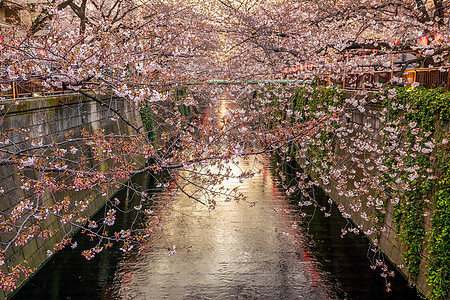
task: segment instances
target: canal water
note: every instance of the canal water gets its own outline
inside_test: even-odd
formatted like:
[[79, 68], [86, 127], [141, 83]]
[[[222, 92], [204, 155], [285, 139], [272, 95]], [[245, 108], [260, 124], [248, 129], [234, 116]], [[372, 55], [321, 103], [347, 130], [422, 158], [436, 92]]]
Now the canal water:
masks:
[[[263, 158], [261, 165], [255, 165], [253, 160], [240, 160], [238, 165], [230, 165], [237, 174], [241, 170], [262, 170], [252, 178], [240, 183], [238, 179], [228, 179], [226, 187], [240, 186], [239, 191], [247, 196], [247, 201], [237, 201], [226, 202], [224, 198], [216, 198], [217, 206], [212, 210], [180, 193], [173, 197], [173, 187], [156, 188], [154, 180], [145, 174], [134, 178], [134, 182], [149, 190], [155, 202], [150, 208], [155, 211], [154, 217], [138, 220], [139, 226], [154, 226], [153, 247], [142, 255], [136, 252], [124, 253], [117, 248], [107, 249], [89, 262], [81, 256], [81, 251], [90, 245], [89, 240], [82, 234], [75, 235], [78, 245], [77, 249], [64, 249], [58, 253], [17, 293], [13, 299], [222, 299], [416, 299], [415, 292], [408, 287], [405, 280], [398, 274], [391, 280], [392, 293], [385, 292], [386, 281], [377, 272], [370, 269], [370, 263], [367, 257], [368, 242], [364, 237], [347, 235], [344, 239], [340, 238], [340, 230], [346, 222], [334, 208], [331, 217], [326, 218], [322, 215], [299, 217], [295, 199], [287, 198], [277, 185], [272, 163], [269, 158]], [[124, 189], [115, 196], [121, 199], [127, 198], [133, 206], [134, 196]], [[125, 216], [118, 220], [119, 225], [125, 226], [136, 220], [131, 216]]]

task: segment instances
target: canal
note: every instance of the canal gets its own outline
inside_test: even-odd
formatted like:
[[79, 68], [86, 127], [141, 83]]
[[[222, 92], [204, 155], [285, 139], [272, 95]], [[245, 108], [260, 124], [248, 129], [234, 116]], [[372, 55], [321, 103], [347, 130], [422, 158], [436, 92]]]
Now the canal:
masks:
[[[79, 246], [75, 249], [66, 248], [57, 253], [12, 299], [230, 299], [416, 299], [415, 291], [409, 288], [399, 273], [391, 279], [391, 292], [387, 294], [385, 279], [376, 271], [371, 270], [368, 255], [368, 241], [364, 237], [348, 235], [340, 239], [340, 230], [346, 223], [335, 208], [328, 219], [322, 214], [299, 216], [296, 198], [288, 198], [277, 185], [273, 161], [266, 156], [258, 165], [252, 160], [240, 160], [237, 165], [231, 164], [234, 173], [251, 169], [258, 171], [255, 176], [240, 183], [238, 179], [230, 178], [225, 185], [230, 188], [238, 186], [241, 193], [245, 194], [247, 200], [226, 202], [224, 198], [216, 198], [217, 206], [212, 210], [180, 193], [174, 197], [173, 186], [157, 187], [153, 178], [145, 174], [135, 178], [133, 182], [148, 190], [154, 201], [145, 208], [154, 210], [154, 215], [144, 219], [136, 219], [132, 216], [124, 216], [118, 221], [118, 225], [126, 226], [133, 222], [138, 222], [138, 226], [154, 228], [152, 247], [149, 251], [139, 254], [135, 251], [124, 253], [117, 247], [105, 250], [101, 254], [89, 261], [81, 256], [81, 251], [92, 245], [86, 235], [78, 234], [74, 237]], [[134, 205], [134, 197], [130, 190], [122, 190], [115, 197]], [[322, 194], [320, 201], [328, 201]]]

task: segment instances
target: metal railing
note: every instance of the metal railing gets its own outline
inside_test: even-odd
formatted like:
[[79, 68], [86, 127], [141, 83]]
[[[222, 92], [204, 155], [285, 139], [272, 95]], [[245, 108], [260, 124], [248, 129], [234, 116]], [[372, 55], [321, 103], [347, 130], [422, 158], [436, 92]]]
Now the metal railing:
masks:
[[25, 97], [33, 97], [51, 95], [63, 94], [69, 92], [63, 89], [53, 88], [49, 88], [45, 86], [43, 80], [38, 78], [34, 78], [29, 80], [16, 80], [12, 81], [8, 80], [4, 80], [0, 81], [0, 83], [4, 91], [0, 91], [0, 97], [5, 98], [13, 99]]
[[[367, 90], [378, 90], [382, 86], [390, 82], [394, 76], [400, 72], [399, 69], [394, 71], [377, 71], [362, 73], [351, 73], [330, 75], [325, 77], [320, 80], [320, 84], [326, 85], [333, 84], [341, 84], [344, 89]], [[40, 78], [35, 78], [28, 80], [18, 80], [12, 81], [4, 79], [0, 81], [0, 84], [5, 91], [0, 91], [0, 98], [17, 99], [15, 98], [45, 96], [69, 93], [73, 91], [68, 91], [61, 88], [48, 88]], [[432, 68], [412, 69], [406, 70], [400, 78], [405, 86], [410, 86], [415, 83], [428, 89], [442, 87], [450, 92], [450, 67], [441, 68]], [[265, 80], [253, 81], [228, 81], [212, 80], [207, 83], [215, 84], [261, 83]], [[267, 82], [299, 82], [306, 83], [311, 81], [305, 80], [267, 80]]]
[[[346, 89], [378, 90], [380, 87], [389, 82], [401, 71], [399, 70], [395, 70], [393, 71], [376, 71], [364, 73], [353, 73], [341, 74], [333, 76], [328, 76], [327, 80], [330, 83], [334, 83], [341, 84]], [[449, 91], [450, 89], [450, 76], [449, 67], [443, 67], [439, 68], [431, 68], [411, 69], [405, 70], [401, 77], [402, 83], [406, 86], [412, 86], [415, 82], [418, 86], [422, 86], [428, 89], [442, 87]]]

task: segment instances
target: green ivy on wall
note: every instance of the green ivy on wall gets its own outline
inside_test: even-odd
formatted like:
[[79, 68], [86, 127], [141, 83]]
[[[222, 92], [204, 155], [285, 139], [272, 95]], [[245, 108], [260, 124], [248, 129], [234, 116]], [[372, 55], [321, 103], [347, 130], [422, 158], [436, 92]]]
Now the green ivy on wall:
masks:
[[[394, 88], [378, 96], [382, 99], [382, 107], [385, 111], [381, 129], [385, 135], [390, 133], [383, 128], [390, 127], [400, 132], [399, 138], [392, 140], [383, 135], [381, 147], [390, 147], [394, 143], [399, 142], [408, 155], [401, 157], [394, 151], [385, 157], [382, 164], [388, 171], [380, 173], [380, 190], [375, 193], [375, 197], [383, 200], [383, 208], [374, 210], [375, 227], [379, 228], [378, 238], [383, 225], [386, 207], [391, 198], [396, 197], [399, 201], [394, 206], [394, 219], [398, 235], [404, 246], [403, 259], [411, 281], [414, 282], [418, 276], [425, 244], [429, 253], [427, 275], [432, 292], [427, 296], [433, 299], [445, 299], [449, 296], [450, 282], [450, 274], [448, 270], [450, 266], [450, 177], [449, 132], [443, 129], [450, 123], [450, 93], [439, 89]], [[329, 113], [329, 106], [343, 106], [343, 95], [341, 90], [335, 88], [306, 86], [297, 88], [292, 98], [293, 110], [297, 112], [297, 122], [306, 122], [314, 118], [316, 112]], [[335, 135], [325, 130], [320, 130], [313, 144], [308, 145], [307, 155], [316, 161], [316, 166], [325, 166], [334, 154]], [[409, 188], [404, 190], [396, 188], [395, 177], [389, 176], [397, 171], [400, 159], [406, 168], [416, 168], [412, 178], [410, 172], [403, 171], [397, 174]], [[431, 213], [431, 231], [427, 233], [425, 229], [425, 217]], [[433, 144], [433, 151], [418, 151], [417, 148], [425, 149]], [[334, 124], [337, 129], [342, 124]], [[328, 172], [324, 167], [321, 172]]]
[[144, 126], [147, 133], [148, 137], [150, 141], [154, 141], [155, 138], [154, 133], [154, 127], [152, 117], [152, 113], [151, 109], [147, 106], [142, 106], [140, 109], [141, 116], [143, 123]]
[[[450, 261], [450, 183], [448, 133], [442, 128], [450, 122], [450, 93], [437, 89], [430, 89], [396, 88], [396, 96], [390, 99], [386, 98], [383, 103], [384, 107], [389, 109], [389, 118], [386, 122], [398, 121], [399, 125], [407, 127], [411, 124], [417, 124], [418, 133], [412, 134], [410, 130], [404, 138], [407, 143], [412, 144], [407, 149], [409, 155], [406, 163], [408, 167], [419, 166], [418, 177], [410, 182], [410, 190], [403, 193], [400, 198], [400, 203], [395, 206], [394, 215], [398, 234], [406, 249], [404, 256], [405, 265], [412, 280], [418, 275], [420, 262], [422, 258], [424, 240], [428, 239], [427, 247], [430, 254], [428, 261], [428, 283], [432, 290], [428, 296], [432, 299], [446, 299], [449, 294], [450, 284], [450, 275], [449, 271]], [[432, 142], [436, 147], [433, 152], [411, 156], [414, 142], [418, 136], [422, 139], [422, 145]], [[431, 229], [427, 237], [425, 232], [424, 215], [428, 206], [432, 208]], [[407, 175], [402, 178], [407, 181]]]
[[[450, 120], [450, 93], [440, 89], [408, 88], [388, 88], [377, 95], [377, 105], [381, 104], [381, 125], [377, 132], [382, 139], [375, 141], [383, 154], [371, 156], [372, 161], [378, 158], [382, 159], [375, 170], [378, 182], [370, 194], [378, 201], [369, 218], [376, 233], [370, 237], [377, 241], [384, 227], [386, 208], [390, 201], [394, 203], [394, 220], [398, 236], [404, 247], [403, 259], [410, 281], [415, 282], [419, 273], [424, 250], [431, 254], [427, 258], [427, 269], [428, 283], [431, 288], [429, 299], [447, 299], [450, 293], [450, 137], [448, 130]], [[356, 125], [351, 123], [349, 118], [357, 108], [364, 110], [369, 101], [361, 101], [357, 99], [345, 99], [341, 89], [319, 86], [303, 86], [295, 88], [291, 101], [292, 109], [295, 113], [289, 119], [279, 118], [292, 124], [296, 122], [305, 123], [323, 115], [330, 114], [338, 108], [346, 117], [332, 123], [316, 132], [307, 142], [303, 151], [305, 159], [313, 163], [314, 167], [307, 165], [317, 175], [326, 174], [335, 167], [337, 153], [335, 151], [340, 142], [345, 142], [335, 133], [343, 132]], [[425, 222], [431, 217], [431, 229], [426, 233]], [[345, 139], [350, 143], [356, 140], [355, 135], [347, 135]], [[270, 105], [278, 105], [275, 95]], [[346, 184], [355, 184], [351, 180]]]
[[438, 154], [438, 167], [439, 179], [433, 199], [435, 207], [434, 213], [431, 220], [431, 230], [429, 234], [429, 238], [428, 249], [430, 254], [428, 272], [428, 281], [433, 290], [431, 295], [431, 299], [447, 299], [450, 292], [450, 202], [450, 145], [446, 144]]

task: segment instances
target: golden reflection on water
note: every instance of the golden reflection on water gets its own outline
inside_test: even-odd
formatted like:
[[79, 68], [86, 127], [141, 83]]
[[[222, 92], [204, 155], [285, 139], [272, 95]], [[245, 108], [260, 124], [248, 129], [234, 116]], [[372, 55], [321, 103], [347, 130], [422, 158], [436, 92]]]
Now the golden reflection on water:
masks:
[[[200, 299], [212, 297], [218, 299], [243, 295], [254, 297], [282, 294], [287, 298], [296, 299], [301, 296], [320, 299], [326, 296], [325, 289], [312, 288], [318, 285], [316, 273], [310, 261], [305, 259], [301, 238], [294, 230], [288, 230], [294, 221], [284, 198], [273, 184], [273, 180], [269, 172], [265, 171], [241, 184], [241, 192], [245, 193], [252, 201], [257, 201], [256, 206], [252, 207], [246, 202], [226, 202], [218, 200], [217, 209], [209, 210], [204, 206], [183, 195], [171, 200], [161, 213], [163, 217], [163, 229], [155, 237], [155, 244], [164, 246], [139, 256], [134, 262], [124, 261], [119, 273], [125, 271], [127, 280], [120, 283], [120, 298], [147, 299], [182, 299], [189, 297]], [[230, 186], [240, 185], [238, 179], [230, 179], [226, 184]], [[176, 245], [176, 254], [170, 256], [167, 250]], [[240, 162], [241, 168], [248, 168], [248, 163]]]
[[[252, 299], [256, 298], [277, 299], [322, 299], [327, 298], [326, 288], [320, 282], [317, 269], [308, 257], [303, 246], [302, 238], [296, 230], [292, 230], [292, 226], [296, 221], [290, 212], [287, 201], [275, 185], [268, 165], [268, 161], [264, 160], [264, 168], [252, 178], [241, 183], [238, 178], [230, 178], [223, 184], [229, 188], [240, 186], [239, 191], [247, 196], [247, 201], [237, 201], [225, 202], [225, 197], [216, 197], [217, 207], [212, 210], [182, 194], [173, 198], [169, 197], [170, 189], [157, 195], [158, 199], [162, 228], [154, 235], [154, 245], [159, 246], [144, 254], [138, 255], [135, 259], [123, 260], [118, 271], [115, 285], [120, 299], [214, 299], [241, 298]], [[234, 175], [238, 175], [241, 171], [255, 168], [254, 160], [240, 160], [237, 165], [229, 163]], [[232, 102], [223, 97], [218, 106], [219, 111], [212, 113], [221, 119]], [[170, 250], [175, 249], [176, 253], [171, 255]], [[256, 202], [256, 206], [249, 205], [250, 202]], [[211, 171], [218, 171], [214, 166]]]

